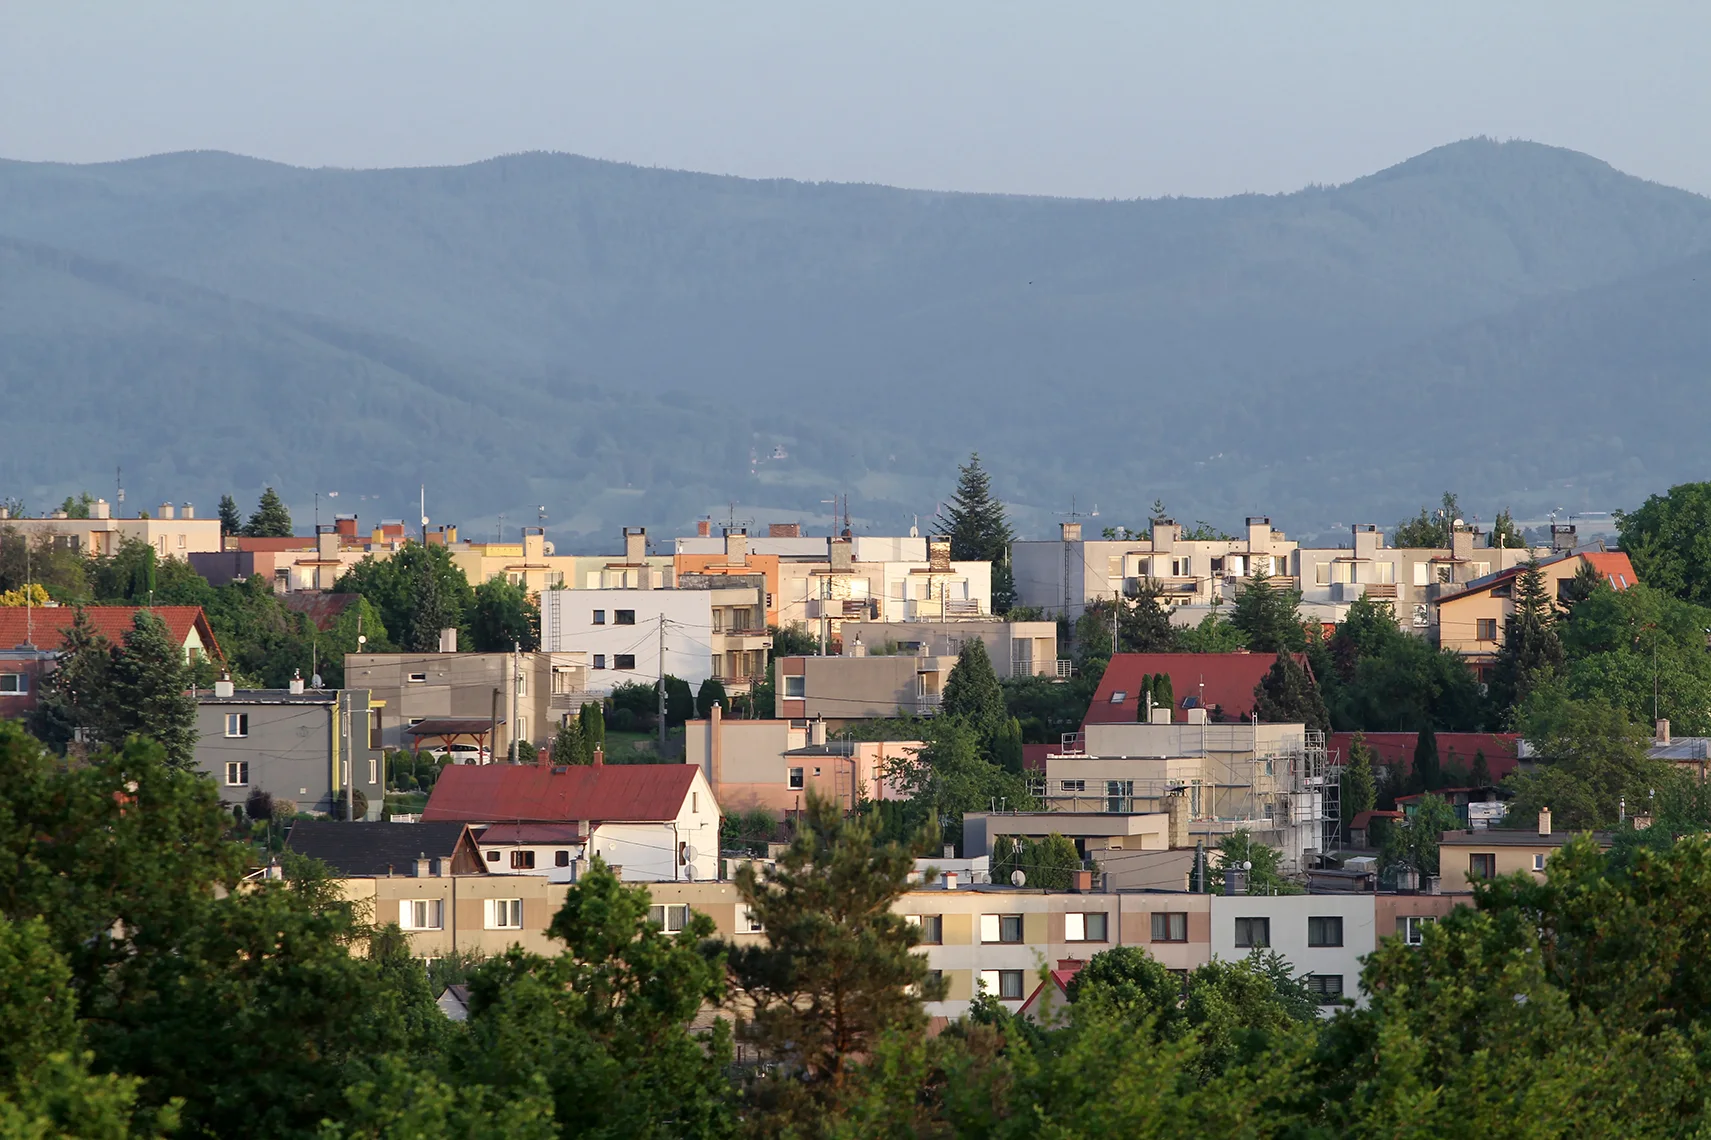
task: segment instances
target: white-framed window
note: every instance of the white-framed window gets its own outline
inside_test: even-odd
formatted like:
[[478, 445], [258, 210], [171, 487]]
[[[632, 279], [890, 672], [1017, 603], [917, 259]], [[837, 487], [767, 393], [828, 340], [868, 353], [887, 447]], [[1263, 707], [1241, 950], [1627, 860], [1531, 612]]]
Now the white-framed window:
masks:
[[737, 932], [742, 933], [759, 933], [764, 932], [764, 926], [760, 919], [752, 909], [746, 905], [739, 905], [737, 912]]
[[414, 672], [407, 675], [407, 683], [415, 684], [420, 683], [425, 683], [427, 679], [426, 672]]
[[1331, 584], [1331, 564], [1327, 562], [1315, 562], [1314, 567], [1314, 579], [1315, 585], [1325, 586]]
[[28, 692], [28, 675], [21, 673], [0, 673], [0, 694], [20, 694]]
[[1110, 694], [1109, 703], [1114, 705], [1121, 704], [1126, 700], [1127, 692], [1123, 690], [1115, 690]]
[[1002, 1000], [1021, 1000], [1023, 996], [1024, 970], [982, 970], [979, 976], [980, 989], [984, 992], [993, 994]]
[[1435, 924], [1438, 920], [1436, 916], [1402, 916], [1401, 921], [1401, 929], [1406, 945], [1422, 945], [1424, 932], [1428, 925]]
[[698, 812], [698, 791], [691, 791], [691, 808], [692, 814]]
[[484, 927], [490, 930], [517, 930], [522, 928], [523, 918], [522, 899], [489, 899], [484, 902]]
[[804, 788], [804, 769], [800, 767], [787, 768], [787, 785], [789, 789], [799, 790]]
[[521, 741], [525, 741], [529, 740], [529, 723], [527, 717], [519, 717], [517, 723], [517, 739]]
[[1021, 915], [982, 914], [980, 918], [980, 939], [982, 943], [1020, 943], [1023, 938], [1022, 928], [1023, 922]]
[[1532, 861], [1532, 869], [1535, 871], [1545, 871], [1546, 855], [1542, 853], [1534, 853]]
[[688, 925], [689, 907], [685, 904], [656, 904], [649, 907], [649, 921], [668, 933], [679, 933]]
[[245, 761], [234, 761], [225, 763], [225, 782], [227, 786], [243, 786], [249, 784], [249, 763]]
[[593, 657], [593, 669], [598, 670], [602, 670], [606, 669], [606, 655], [602, 654], [595, 654]]
[[1108, 916], [1106, 912], [1090, 912], [1088, 913], [1066, 913], [1065, 918], [1065, 942], [1107, 942]]
[[597, 609], [592, 611], [592, 624], [597, 625], [602, 625], [606, 624], [606, 612], [602, 609]]
[[227, 713], [225, 719], [225, 738], [245, 738], [249, 735], [248, 713]]
[[801, 674], [795, 675], [785, 675], [784, 680], [784, 696], [788, 698], [805, 698], [805, 676]]
[[527, 696], [528, 692], [528, 678], [526, 673], [519, 672], [516, 676], [515, 681], [518, 696]]
[[1062, 780], [1060, 790], [1065, 793], [1080, 793], [1086, 791], [1086, 783], [1085, 779], [1079, 779], [1075, 780]]
[[614, 611], [614, 619], [613, 624], [618, 625], [636, 625], [636, 611], [632, 609], [620, 609]]
[[368, 783], [375, 784], [379, 782], [378, 762], [378, 758], [374, 757], [370, 757], [368, 761]]
[[438, 930], [443, 928], [443, 901], [439, 899], [408, 899], [400, 901], [399, 925], [403, 930]]
[[526, 849], [519, 849], [510, 851], [510, 867], [514, 870], [531, 870], [535, 868], [535, 851]]
[[1430, 567], [1428, 563], [1422, 561], [1413, 563], [1412, 573], [1414, 586], [1421, 587], [1428, 585], [1430, 580]]

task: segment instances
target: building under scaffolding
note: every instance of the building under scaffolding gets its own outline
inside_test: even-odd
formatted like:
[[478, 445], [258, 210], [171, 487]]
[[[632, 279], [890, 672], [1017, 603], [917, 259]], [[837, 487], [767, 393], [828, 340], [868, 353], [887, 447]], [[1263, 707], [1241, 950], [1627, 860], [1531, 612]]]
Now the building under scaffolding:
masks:
[[1088, 725], [1083, 733], [1065, 735], [1060, 748], [1048, 756], [1045, 774], [1034, 776], [1031, 791], [1046, 813], [1135, 815], [1169, 812], [1171, 796], [1186, 799], [1190, 842], [1210, 845], [1243, 828], [1257, 840], [1281, 850], [1286, 870], [1303, 871], [1315, 855], [1340, 849], [1340, 768], [1327, 752], [1324, 734], [1297, 724], [1243, 723], [1124, 723]]

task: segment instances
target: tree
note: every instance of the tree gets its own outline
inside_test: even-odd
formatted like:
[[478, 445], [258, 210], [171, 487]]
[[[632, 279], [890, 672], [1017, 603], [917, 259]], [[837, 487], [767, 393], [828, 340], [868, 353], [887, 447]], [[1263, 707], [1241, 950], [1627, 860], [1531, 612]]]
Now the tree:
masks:
[[153, 605], [157, 579], [157, 558], [154, 546], [140, 539], [121, 539], [119, 549], [110, 555], [97, 555], [91, 562], [88, 573], [91, 591], [96, 601], [109, 604]]
[[1536, 686], [1556, 673], [1564, 664], [1565, 652], [1555, 629], [1555, 612], [1539, 562], [1535, 559], [1525, 564], [1516, 579], [1513, 590], [1513, 612], [1506, 620], [1503, 644], [1498, 653], [1491, 680], [1491, 699], [1498, 709], [1510, 709], [1523, 704]]
[[696, 694], [695, 701], [696, 715], [702, 719], [710, 719], [714, 705], [719, 705], [724, 716], [730, 712], [729, 698], [721, 681], [717, 678], [709, 677], [703, 681]]
[[695, 697], [687, 681], [668, 674], [664, 679], [666, 715], [666, 722], [669, 727], [677, 727], [682, 725], [695, 714]]
[[567, 718], [556, 733], [551, 748], [551, 760], [554, 766], [573, 766], [589, 763], [590, 756], [584, 749], [580, 720], [575, 718]]
[[458, 626], [459, 614], [453, 602], [440, 593], [440, 578], [429, 560], [425, 559], [419, 563], [415, 576], [415, 590], [407, 622], [403, 627], [406, 639], [405, 647], [408, 651], [420, 653], [438, 651], [441, 645], [442, 630]]
[[1628, 556], [1640, 581], [1697, 605], [1711, 605], [1711, 481], [1676, 485], [1664, 495], [1652, 495], [1636, 511], [1616, 511], [1615, 516], [1622, 549]]
[[774, 659], [781, 657], [818, 655], [820, 651], [818, 638], [799, 622], [784, 626], [770, 626], [768, 631], [772, 639], [770, 657]]
[[[431, 652], [437, 650], [439, 628], [458, 627], [461, 645], [471, 640], [468, 618], [474, 608], [474, 593], [462, 569], [452, 559], [450, 550], [442, 544], [428, 545], [408, 540], [390, 559], [378, 560], [370, 555], [344, 573], [334, 585], [334, 593], [358, 593], [374, 605], [386, 630], [402, 649], [417, 652]], [[432, 637], [424, 649], [415, 649], [416, 620], [425, 605], [420, 592], [427, 575], [434, 577], [434, 604], [445, 624], [432, 630]]]
[[527, 653], [539, 649], [540, 608], [521, 584], [514, 584], [501, 577], [494, 577], [476, 587], [473, 592], [474, 603], [469, 620], [473, 648], [477, 652], [507, 652], [518, 646]]
[[1231, 624], [1244, 635], [1247, 647], [1254, 652], [1303, 652], [1306, 647], [1306, 635], [1299, 609], [1301, 596], [1298, 590], [1272, 587], [1270, 575], [1260, 571], [1255, 574], [1237, 599], [1231, 615]]
[[[1398, 825], [1387, 828], [1381, 850], [1380, 860], [1383, 868], [1408, 867], [1424, 875], [1434, 875], [1440, 872], [1439, 851], [1442, 833], [1460, 828], [1462, 823], [1455, 810], [1440, 796], [1428, 794], [1421, 797], [1414, 811]], [[1458, 889], [1461, 884], [1450, 884]]]
[[1155, 579], [1144, 578], [1134, 596], [1118, 603], [1119, 651], [1133, 653], [1175, 652], [1178, 646], [1178, 630], [1171, 623], [1168, 610], [1161, 600], [1163, 596], [1162, 587]]
[[1488, 540], [1489, 547], [1501, 549], [1514, 549], [1525, 548], [1527, 544], [1524, 537], [1516, 525], [1508, 508], [1504, 508], [1495, 518]]
[[83, 491], [80, 496], [67, 496], [58, 509], [64, 513], [69, 519], [86, 519], [90, 518], [94, 497], [87, 491]]
[[288, 510], [272, 487], [268, 485], [260, 497], [257, 508], [242, 531], [246, 537], [291, 537], [293, 533], [292, 522]]
[[1608, 584], [1590, 560], [1582, 558], [1579, 562], [1574, 576], [1559, 588], [1558, 601], [1563, 607], [1571, 612], [1577, 604], [1588, 599], [1602, 586], [1608, 588]]
[[229, 494], [222, 494], [219, 503], [219, 517], [221, 524], [221, 534], [223, 539], [243, 534], [243, 523], [239, 509], [233, 497]]
[[39, 739], [61, 752], [82, 733], [99, 741], [110, 730], [108, 701], [112, 686], [112, 646], [94, 628], [84, 610], [80, 607], [75, 611], [71, 625], [63, 630], [64, 643], [57, 669], [47, 675], [43, 681], [33, 729]]
[[1330, 719], [1317, 685], [1292, 652], [1279, 652], [1271, 668], [1254, 689], [1254, 711], [1260, 720], [1269, 723], [1302, 723], [1309, 729], [1330, 732]]
[[887, 1033], [923, 1038], [928, 1023], [920, 1002], [942, 997], [944, 982], [929, 975], [925, 957], [914, 953], [920, 931], [892, 909], [892, 903], [906, 891], [918, 848], [877, 841], [875, 820], [864, 815], [846, 817], [836, 804], [810, 792], [797, 836], [766, 877], [745, 863], [735, 877], [739, 896], [765, 930], [765, 944], [729, 948], [731, 974], [753, 1010], [745, 1035], [782, 1068], [776, 1077], [757, 1083], [754, 1100], [767, 1120], [754, 1132], [778, 1136], [813, 1134], [824, 1114], [837, 1112], [853, 1093], [857, 1070]]
[[606, 733], [605, 718], [602, 704], [594, 702], [585, 702], [579, 712], [580, 728], [584, 751], [591, 757], [595, 750], [604, 748]]
[[960, 717], [977, 733], [981, 749], [988, 752], [1009, 719], [1002, 689], [983, 642], [979, 637], [970, 637], [964, 643], [945, 683], [939, 715]]
[[1025, 768], [1024, 742], [1021, 724], [1016, 717], [1008, 717], [998, 735], [991, 745], [991, 761], [1006, 772], [1016, 776], [1022, 776]]
[[1219, 612], [1220, 602], [1215, 601], [1210, 612], [1194, 627], [1177, 630], [1177, 651], [1189, 653], [1228, 653], [1244, 648], [1246, 644], [1245, 634]]
[[1097, 953], [1076, 973], [1066, 988], [1066, 995], [1072, 1003], [1087, 1001], [1111, 1005], [1134, 1017], [1148, 1017], [1153, 1034], [1160, 1040], [1173, 1040], [1185, 1026], [1185, 1014], [1182, 1008], [1184, 981], [1160, 963], [1144, 949], [1136, 946], [1120, 946]]
[[1653, 789], [1669, 789], [1682, 777], [1665, 762], [1648, 759], [1651, 732], [1631, 721], [1623, 710], [1602, 695], [1577, 700], [1558, 682], [1537, 688], [1517, 716], [1517, 727], [1539, 761], [1531, 774], [1512, 773], [1506, 782], [1516, 791], [1505, 817], [1512, 826], [1527, 827], [1536, 822], [1541, 808], [1550, 807], [1558, 829], [1577, 830], [1615, 827], [1620, 817], [1622, 799], [1636, 805], [1647, 802]]
[[978, 453], [972, 453], [968, 464], [960, 465], [957, 489], [938, 515], [938, 526], [951, 540], [951, 557], [956, 560], [987, 561], [992, 564], [992, 606], [995, 613], [1006, 613], [1015, 600], [1009, 564], [1009, 551], [1013, 535], [1006, 518], [1004, 505], [992, 495], [989, 476], [982, 467]]
[[981, 757], [976, 731], [959, 717], [940, 715], [925, 722], [922, 727], [922, 745], [907, 756], [888, 760], [884, 776], [901, 789], [909, 801], [908, 824], [911, 831], [928, 826], [936, 827], [947, 841], [960, 838], [962, 816], [969, 811], [985, 810], [1000, 802], [1013, 808], [1025, 808], [1032, 803], [1025, 781]]
[[1152, 693], [1154, 710], [1163, 709], [1171, 711], [1173, 719], [1176, 706], [1172, 676], [1168, 673], [1160, 673], [1153, 677]]
[[1372, 751], [1363, 733], [1356, 732], [1350, 744], [1349, 757], [1341, 775], [1340, 799], [1343, 827], [1351, 827], [1354, 819], [1363, 812], [1373, 810], [1376, 804], [1376, 784]]
[[1393, 545], [1399, 548], [1448, 548], [1451, 544], [1451, 538], [1455, 522], [1462, 517], [1457, 495], [1447, 491], [1442, 496], [1440, 508], [1434, 512], [1423, 506], [1416, 518], [1399, 523], [1395, 531]]
[[1220, 841], [1215, 849], [1219, 854], [1222, 866], [1228, 867], [1252, 864], [1247, 873], [1249, 894], [1262, 895], [1297, 894], [1303, 893], [1302, 887], [1285, 877], [1282, 870], [1282, 851], [1261, 842], [1255, 841], [1249, 829], [1238, 827]]
[[191, 683], [184, 649], [172, 640], [163, 621], [151, 611], [141, 610], [133, 618], [133, 628], [125, 633], [123, 647], [113, 655], [110, 690], [105, 699], [103, 739], [114, 745], [134, 734], [160, 743], [169, 763], [185, 769], [194, 769], [197, 738], [195, 700], [186, 693]]

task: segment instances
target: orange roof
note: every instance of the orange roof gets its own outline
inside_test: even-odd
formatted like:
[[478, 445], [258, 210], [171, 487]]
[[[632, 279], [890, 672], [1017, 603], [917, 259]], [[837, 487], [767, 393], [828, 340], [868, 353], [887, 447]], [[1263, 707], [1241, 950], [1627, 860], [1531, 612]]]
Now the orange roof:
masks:
[[[34, 608], [28, 615], [23, 607], [0, 607], [0, 648], [21, 645], [29, 636], [41, 648], [58, 649], [64, 646], [64, 632], [76, 621], [77, 607]], [[180, 645], [188, 644], [193, 630], [198, 632], [209, 658], [224, 662], [223, 654], [201, 606], [157, 606], [151, 611], [164, 622], [170, 636]], [[82, 608], [94, 631], [115, 645], [121, 643], [126, 632], [133, 628], [135, 614], [148, 607], [91, 605]]]
[[[1541, 562], [1541, 568], [1556, 566], [1573, 559], [1584, 559], [1616, 590], [1623, 590], [1640, 582], [1625, 552], [1588, 552], [1563, 555]], [[1477, 580], [1456, 592], [1439, 599], [1440, 604], [1487, 591], [1501, 584], [1515, 580], [1527, 568], [1525, 563]]]

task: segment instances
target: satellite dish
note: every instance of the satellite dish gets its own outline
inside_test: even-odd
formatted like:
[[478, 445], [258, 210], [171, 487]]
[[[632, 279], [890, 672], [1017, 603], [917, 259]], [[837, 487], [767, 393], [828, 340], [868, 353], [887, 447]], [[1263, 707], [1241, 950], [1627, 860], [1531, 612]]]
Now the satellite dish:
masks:
[[1011, 879], [1012, 885], [1018, 887], [1024, 886], [1026, 882], [1026, 878], [1025, 873], [1019, 869], [1012, 872]]
[[311, 678], [310, 687], [317, 690], [323, 688], [323, 681], [320, 673], [314, 673]]
[[698, 851], [693, 845], [686, 845], [683, 850], [683, 861], [687, 864], [691, 864], [695, 862], [698, 857]]

